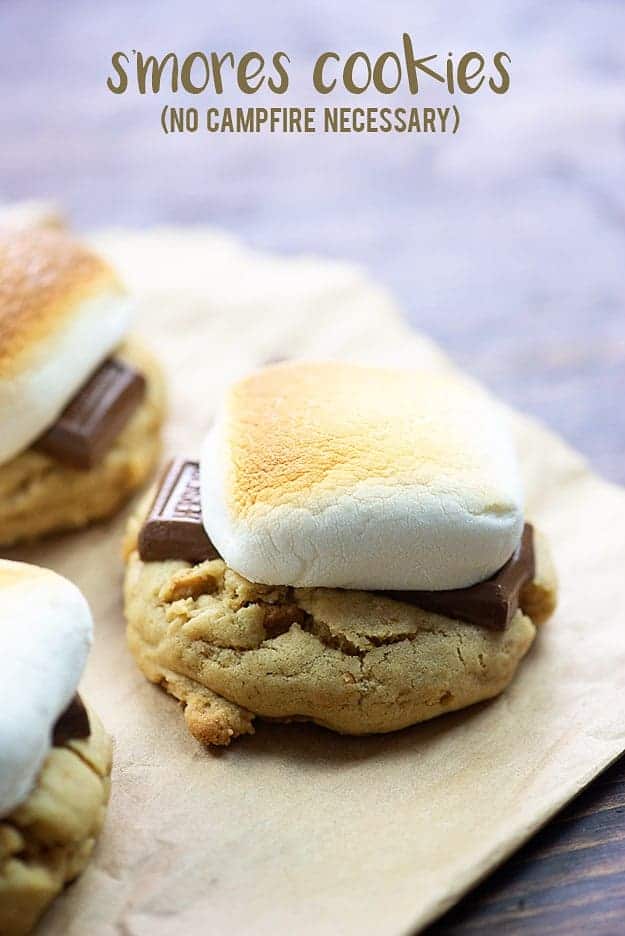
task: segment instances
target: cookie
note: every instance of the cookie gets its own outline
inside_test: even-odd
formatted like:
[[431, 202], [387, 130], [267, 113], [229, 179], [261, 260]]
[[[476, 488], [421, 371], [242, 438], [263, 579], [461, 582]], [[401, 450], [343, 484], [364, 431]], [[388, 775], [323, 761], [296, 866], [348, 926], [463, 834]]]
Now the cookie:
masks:
[[453, 372], [390, 370], [339, 363], [300, 362], [269, 367], [238, 381], [226, 391], [197, 463], [176, 458], [165, 471], [151, 502], [132, 523], [128, 536], [125, 598], [129, 646], [144, 674], [184, 702], [187, 722], [194, 735], [206, 743], [227, 744], [233, 736], [251, 731], [255, 716], [280, 720], [307, 719], [344, 734], [386, 733], [494, 697], [508, 685], [542, 622], [555, 607], [556, 585], [547, 544], [525, 519], [519, 465], [505, 411], [481, 389]]
[[127, 345], [133, 303], [111, 268], [102, 259], [60, 229], [52, 227], [0, 227], [0, 544], [5, 546], [64, 529], [78, 527], [113, 513], [147, 476], [157, 456], [163, 411], [163, 380], [157, 363], [148, 355]]
[[7, 936], [27, 934], [53, 898], [84, 869], [99, 833], [108, 799], [111, 764], [111, 743], [94, 712], [86, 708], [77, 692], [93, 637], [93, 622], [85, 597], [72, 583], [47, 569], [0, 559], [0, 655], [3, 690], [0, 711], [0, 934]]
[[430, 612], [384, 596], [364, 591], [260, 585], [249, 582], [219, 559], [193, 564], [181, 560], [143, 561], [136, 547], [136, 537], [144, 518], [143, 510], [133, 518], [128, 534], [125, 600], [129, 647], [144, 675], [183, 703], [186, 722], [193, 735], [204, 744], [225, 745], [238, 735], [252, 733], [255, 716], [283, 721], [308, 720], [345, 734], [381, 733], [396, 730], [498, 695], [508, 684], [536, 635], [536, 627], [552, 613], [556, 599], [556, 579], [545, 538], [535, 536], [535, 574], [520, 592], [520, 606], [504, 630], [495, 631]]
[[147, 380], [145, 397], [99, 464], [87, 471], [70, 467], [51, 456], [31, 448], [0, 466], [0, 546], [7, 546], [62, 531], [79, 528], [114, 514], [151, 474], [160, 453], [160, 430], [165, 414], [165, 385], [160, 367], [154, 357], [135, 343], [126, 343], [119, 349], [118, 356], [138, 368]]
[[109, 795], [111, 764], [111, 743], [96, 715], [89, 709], [90, 735], [86, 740], [70, 741], [51, 750], [42, 768], [34, 788], [25, 801], [0, 822], [0, 932], [5, 936], [22, 936], [30, 931], [46, 908], [68, 883], [74, 880], [87, 865], [103, 823]]

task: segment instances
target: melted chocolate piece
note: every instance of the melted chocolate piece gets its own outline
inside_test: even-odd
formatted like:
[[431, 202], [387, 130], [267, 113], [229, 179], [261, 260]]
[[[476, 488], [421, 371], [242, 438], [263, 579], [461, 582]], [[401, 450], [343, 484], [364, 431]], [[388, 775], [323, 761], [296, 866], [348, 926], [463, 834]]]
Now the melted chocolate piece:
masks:
[[202, 523], [200, 496], [199, 463], [190, 460], [174, 459], [166, 468], [148, 516], [140, 532], [138, 541], [140, 557], [145, 561], [179, 559], [194, 563], [198, 563], [208, 559], [221, 558], [206, 533]]
[[34, 445], [36, 449], [75, 469], [90, 470], [100, 462], [145, 396], [146, 382], [143, 376], [123, 361], [116, 359], [109, 359], [100, 366], [72, 399], [55, 424], [40, 437]]
[[532, 525], [525, 524], [521, 540], [513, 555], [503, 567], [489, 579], [467, 588], [443, 591], [382, 591], [377, 594], [413, 605], [425, 610], [494, 630], [502, 630], [506, 628], [519, 606], [519, 595], [523, 586], [533, 579], [535, 572], [535, 564]]
[[80, 695], [76, 694], [65, 711], [59, 717], [53, 728], [52, 740], [53, 746], [61, 746], [72, 740], [79, 740], [87, 738], [91, 734], [88, 714]]
[[[198, 462], [178, 459], [171, 462], [164, 473], [148, 517], [139, 533], [139, 554], [144, 561], [179, 559], [194, 563], [221, 557], [206, 534], [202, 522]], [[520, 591], [524, 585], [533, 579], [535, 572], [533, 529], [530, 524], [525, 524], [521, 540], [513, 555], [503, 567], [491, 578], [468, 588], [443, 591], [375, 591], [381, 596], [413, 605], [422, 609], [494, 630], [504, 630], [518, 608]]]

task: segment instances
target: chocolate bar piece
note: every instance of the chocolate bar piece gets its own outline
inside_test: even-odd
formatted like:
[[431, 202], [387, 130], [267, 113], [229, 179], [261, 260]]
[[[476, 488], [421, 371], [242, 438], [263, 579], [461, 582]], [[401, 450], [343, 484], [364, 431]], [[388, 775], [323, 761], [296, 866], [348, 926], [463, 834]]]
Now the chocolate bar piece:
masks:
[[166, 468], [148, 516], [139, 534], [139, 554], [144, 561], [179, 559], [194, 563], [210, 559], [219, 558], [219, 554], [206, 534], [202, 522], [199, 480], [199, 463], [189, 460], [175, 459]]
[[66, 709], [58, 718], [53, 728], [52, 739], [53, 746], [61, 746], [71, 740], [78, 740], [87, 738], [91, 734], [89, 716], [80, 695], [76, 694]]
[[81, 470], [89, 470], [99, 463], [144, 397], [146, 389], [145, 378], [130, 366], [119, 359], [106, 360], [76, 394], [54, 425], [39, 438], [34, 447], [69, 467]]
[[386, 591], [377, 593], [416, 606], [422, 609], [494, 630], [502, 630], [506, 628], [519, 606], [519, 597], [522, 587], [533, 579], [535, 572], [535, 563], [532, 525], [525, 524], [521, 540], [514, 554], [500, 570], [489, 579], [467, 588], [443, 591]]

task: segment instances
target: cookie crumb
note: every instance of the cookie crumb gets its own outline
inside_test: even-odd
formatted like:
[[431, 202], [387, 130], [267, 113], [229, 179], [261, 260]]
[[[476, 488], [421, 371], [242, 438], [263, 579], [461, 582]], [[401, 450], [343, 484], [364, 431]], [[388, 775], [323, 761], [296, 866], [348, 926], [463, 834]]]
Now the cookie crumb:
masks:
[[163, 603], [170, 603], [182, 599], [191, 598], [195, 599], [201, 595], [215, 593], [220, 585], [221, 576], [216, 568], [214, 560], [209, 560], [193, 567], [176, 572], [160, 589], [159, 598]]

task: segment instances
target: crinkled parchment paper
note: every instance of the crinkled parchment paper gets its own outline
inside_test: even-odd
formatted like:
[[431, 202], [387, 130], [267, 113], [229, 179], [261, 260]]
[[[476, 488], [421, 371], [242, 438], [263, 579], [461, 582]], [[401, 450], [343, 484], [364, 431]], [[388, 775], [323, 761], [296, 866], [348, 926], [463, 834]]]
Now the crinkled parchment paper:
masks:
[[[40, 927], [45, 936], [194, 936], [198, 934], [351, 934], [383, 936], [413, 931], [438, 915], [513, 850], [625, 748], [625, 620], [622, 597], [625, 562], [625, 492], [596, 478], [581, 458], [554, 436], [522, 416], [514, 416], [529, 493], [529, 512], [551, 539], [561, 580], [559, 612], [544, 628], [510, 689], [498, 700], [392, 735], [356, 739], [340, 737], [310, 725], [258, 725], [257, 734], [216, 755], [207, 752], [189, 735], [176, 702], [143, 679], [126, 649], [121, 602], [120, 539], [125, 519], [19, 552], [19, 556], [50, 566], [74, 579], [86, 592], [96, 617], [97, 639], [82, 689], [116, 739], [113, 792], [105, 830], [89, 870], [56, 903]], [[363, 358], [445, 368], [450, 364], [433, 345], [407, 328], [387, 295], [353, 267], [310, 259], [276, 259], [248, 251], [227, 237], [201, 229], [195, 231], [113, 232], [98, 238], [139, 298], [137, 330], [164, 361], [171, 384], [171, 414], [166, 434], [167, 450], [196, 455], [223, 384], [240, 372], [273, 358], [295, 356]]]

